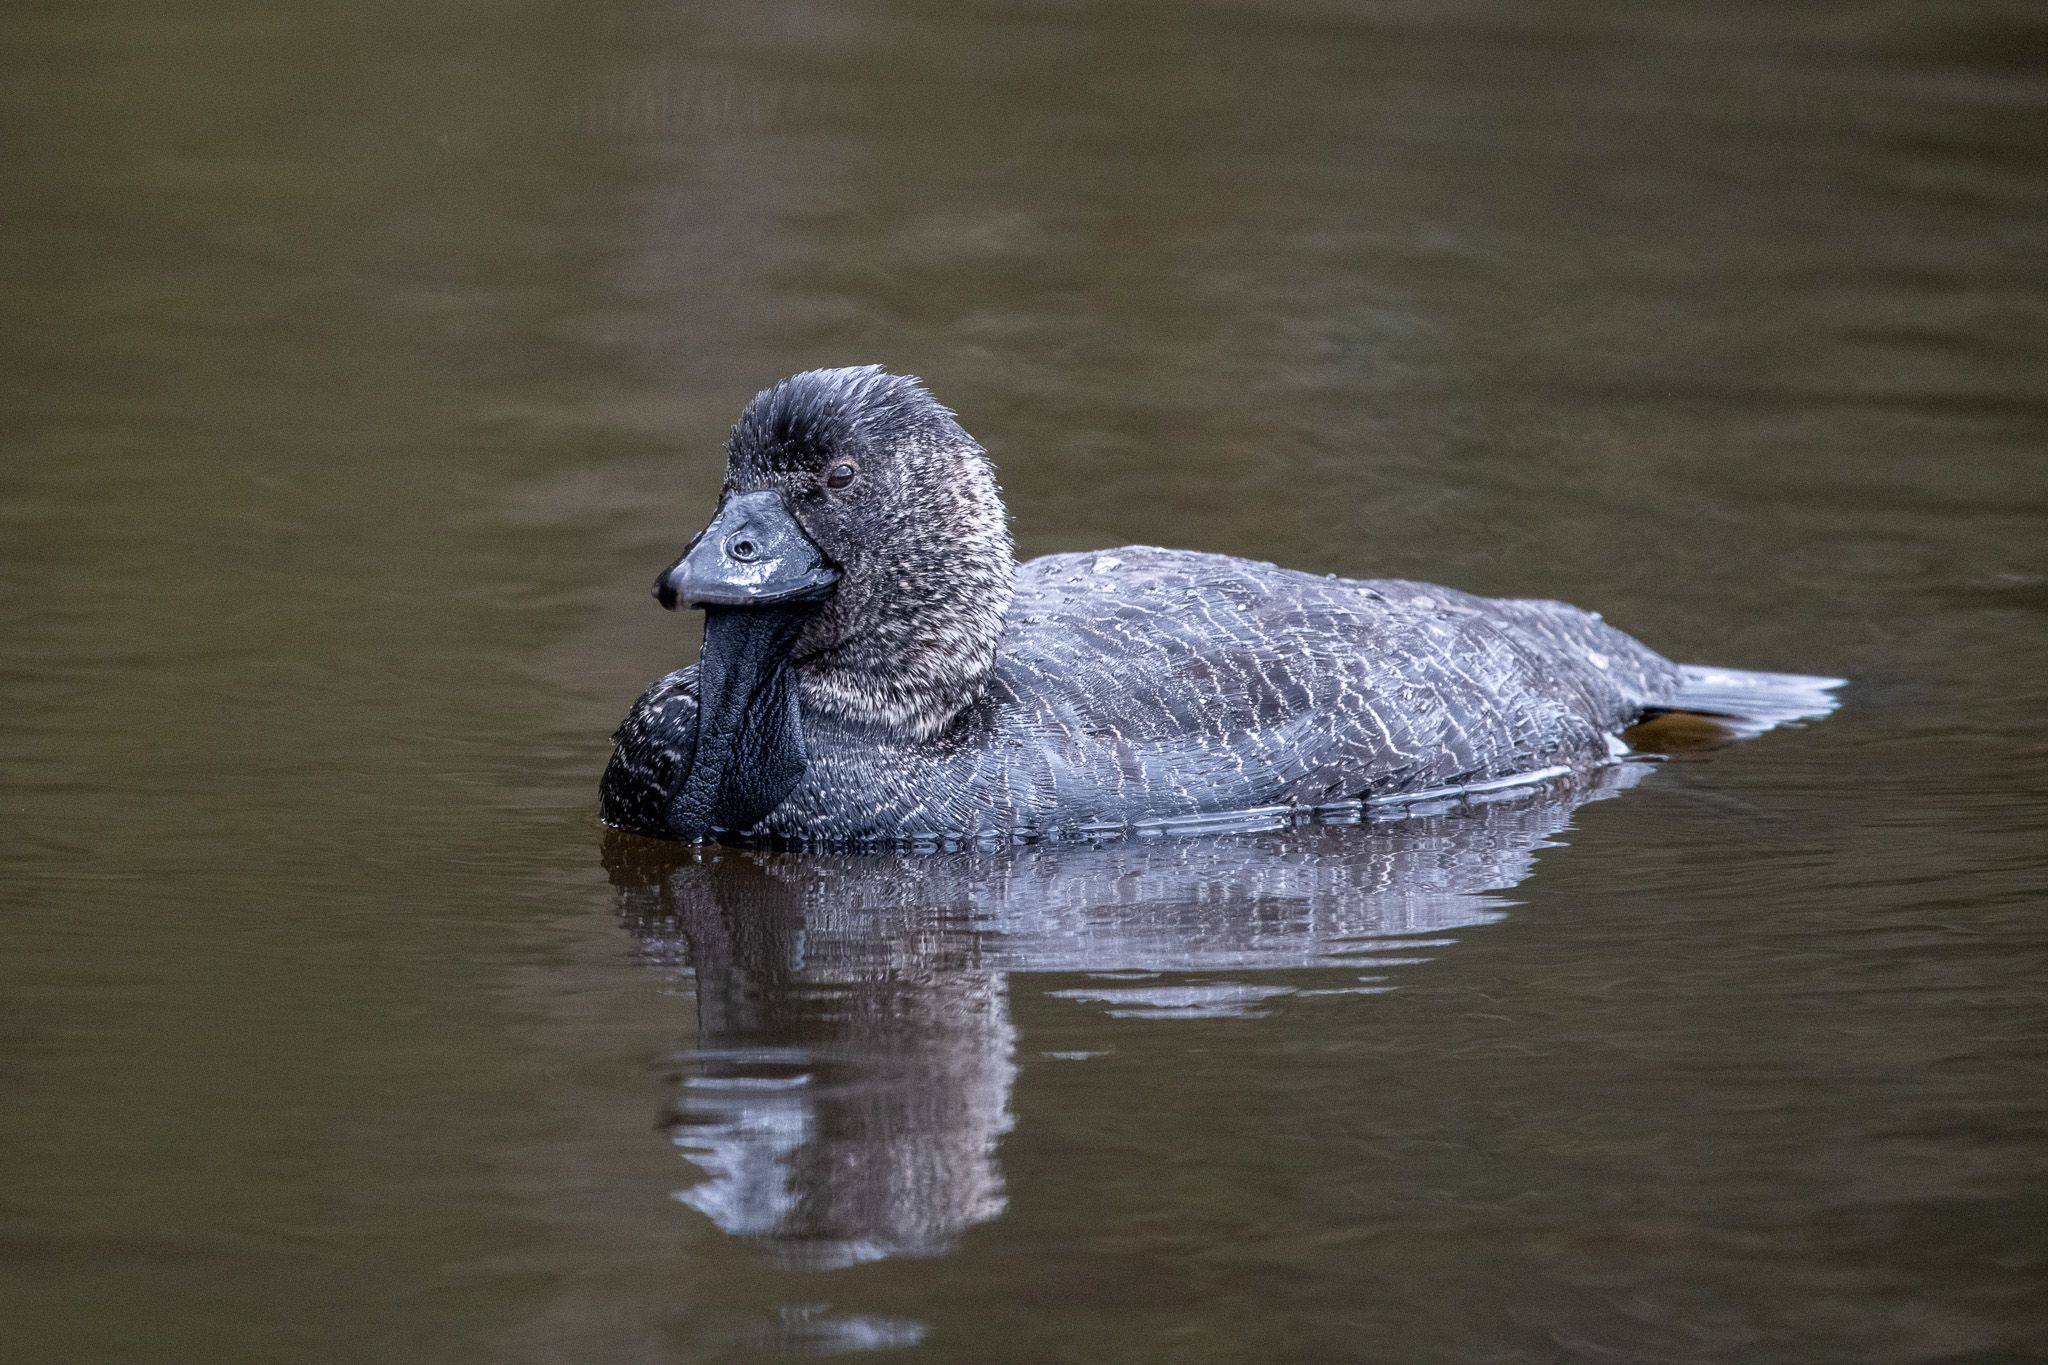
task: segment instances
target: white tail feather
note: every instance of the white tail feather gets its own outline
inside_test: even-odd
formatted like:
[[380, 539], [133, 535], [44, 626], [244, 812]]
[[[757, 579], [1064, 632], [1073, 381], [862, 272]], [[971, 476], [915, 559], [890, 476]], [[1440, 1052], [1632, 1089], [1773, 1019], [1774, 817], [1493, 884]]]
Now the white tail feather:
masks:
[[1847, 680], [1838, 678], [1687, 665], [1681, 668], [1681, 685], [1675, 696], [1654, 709], [1658, 711], [1679, 711], [1714, 716], [1741, 737], [1753, 736], [1782, 725], [1823, 718], [1838, 708], [1839, 700], [1834, 694]]

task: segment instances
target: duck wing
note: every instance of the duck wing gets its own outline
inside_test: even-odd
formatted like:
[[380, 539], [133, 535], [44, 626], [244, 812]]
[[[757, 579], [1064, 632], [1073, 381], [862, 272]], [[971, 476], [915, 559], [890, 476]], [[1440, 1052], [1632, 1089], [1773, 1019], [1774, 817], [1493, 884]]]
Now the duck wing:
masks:
[[1028, 740], [1047, 751], [1064, 808], [1101, 806], [1107, 818], [1151, 818], [1281, 803], [1318, 804], [1496, 782], [1558, 768], [1590, 768], [1611, 756], [1607, 736], [1678, 685], [1677, 667], [1592, 615], [1559, 603], [1496, 601], [1425, 584], [1318, 577], [1259, 562], [1148, 546], [1050, 557], [1023, 564], [996, 680]]
[[614, 751], [600, 784], [600, 818], [608, 826], [653, 837], [671, 838], [667, 808], [690, 770], [694, 759], [698, 709], [697, 688], [698, 666], [694, 664], [670, 674], [648, 689], [636, 702], [613, 735]]

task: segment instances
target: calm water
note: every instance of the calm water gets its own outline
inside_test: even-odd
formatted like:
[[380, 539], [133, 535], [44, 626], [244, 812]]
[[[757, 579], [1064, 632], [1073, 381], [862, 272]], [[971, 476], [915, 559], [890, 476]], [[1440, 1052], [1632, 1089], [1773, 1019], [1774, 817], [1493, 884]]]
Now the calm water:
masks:
[[[921, 1361], [2009, 1362], [2048, 1355], [2048, 24], [2033, 4], [921, 4], [151, 3], [17, 3], [0, 31], [0, 1351], [23, 1362], [694, 1362], [869, 1348]], [[709, 509], [725, 427], [755, 388], [797, 367], [871, 360], [923, 374], [997, 455], [1025, 553], [1153, 541], [1582, 602], [1685, 660], [1850, 675], [1845, 711], [1813, 729], [1406, 823], [936, 860], [675, 853], [603, 835], [592, 809], [609, 730], [638, 689], [696, 648], [646, 588]]]

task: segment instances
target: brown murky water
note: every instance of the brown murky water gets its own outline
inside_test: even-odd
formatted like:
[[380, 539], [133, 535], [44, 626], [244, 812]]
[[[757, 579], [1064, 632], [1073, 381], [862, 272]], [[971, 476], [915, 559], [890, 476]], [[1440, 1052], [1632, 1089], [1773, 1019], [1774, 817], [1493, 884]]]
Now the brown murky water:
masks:
[[[2048, 1358], [2048, 722], [2048, 25], [2030, 4], [1023, 4], [160, 4], [18, 4], [0, 30], [0, 1111], [0, 1355], [32, 1362], [671, 1362], [868, 1349], [929, 1361], [1999, 1362]], [[723, 429], [756, 387], [797, 367], [871, 360], [923, 374], [997, 455], [1027, 553], [1151, 541], [1582, 602], [1684, 659], [1852, 676], [1844, 712], [1820, 726], [1566, 790], [1358, 828], [946, 859], [663, 858], [594, 824], [606, 735], [638, 688], [695, 649], [645, 589], [710, 505]]]

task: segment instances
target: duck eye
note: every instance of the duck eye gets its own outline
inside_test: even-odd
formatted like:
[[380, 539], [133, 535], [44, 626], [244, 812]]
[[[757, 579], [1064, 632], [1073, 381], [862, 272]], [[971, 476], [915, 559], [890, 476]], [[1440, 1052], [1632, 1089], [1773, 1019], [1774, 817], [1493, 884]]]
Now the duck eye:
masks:
[[826, 480], [827, 487], [833, 490], [843, 490], [853, 483], [856, 473], [855, 466], [850, 463], [841, 463], [832, 467], [828, 472]]

